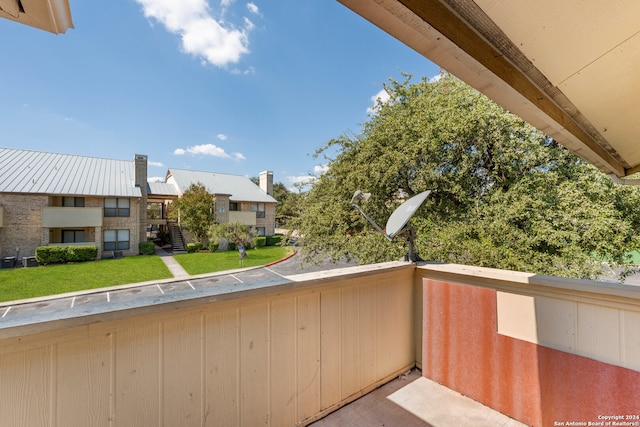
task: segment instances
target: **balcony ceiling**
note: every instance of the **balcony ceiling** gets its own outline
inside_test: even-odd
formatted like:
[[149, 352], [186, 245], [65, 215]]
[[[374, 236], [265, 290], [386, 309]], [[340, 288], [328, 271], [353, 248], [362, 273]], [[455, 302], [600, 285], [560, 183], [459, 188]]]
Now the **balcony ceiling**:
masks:
[[71, 13], [69, 4], [69, 0], [0, 0], [0, 17], [50, 32], [56, 34], [64, 33], [68, 29], [73, 27]]
[[640, 69], [640, 3], [636, 0], [589, 1], [577, 0], [511, 0], [338, 0], [343, 4], [396, 38], [529, 122], [606, 173], [621, 177], [640, 171], [640, 119], [640, 79], [637, 74]]

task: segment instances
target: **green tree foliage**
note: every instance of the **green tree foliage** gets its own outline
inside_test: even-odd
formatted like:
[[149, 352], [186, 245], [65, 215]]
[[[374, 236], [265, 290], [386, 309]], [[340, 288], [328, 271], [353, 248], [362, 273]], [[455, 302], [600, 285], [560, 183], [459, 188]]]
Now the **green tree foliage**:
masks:
[[452, 76], [445, 75], [437, 81], [410, 82], [410, 75], [402, 82], [391, 80], [385, 87], [390, 96], [389, 102], [379, 104], [359, 135], [343, 135], [330, 141], [316, 152], [317, 156], [337, 152], [328, 161], [329, 168], [304, 196], [301, 213], [295, 224], [302, 237], [303, 256], [308, 262], [325, 258], [356, 258], [362, 263], [399, 259], [406, 252], [406, 241], [387, 242], [348, 204], [356, 189], [372, 193], [371, 199], [361, 206], [382, 227], [392, 212], [406, 198], [428, 189], [434, 191], [412, 220], [417, 230], [416, 251], [425, 259], [573, 277], [594, 278], [602, 271], [601, 260], [625, 265], [628, 252], [637, 247], [640, 216], [637, 212], [640, 194], [636, 188], [618, 186], [607, 177], [520, 119]]
[[205, 186], [201, 183], [195, 183], [190, 186], [179, 199], [174, 202], [174, 207], [169, 211], [169, 216], [175, 219], [179, 216], [181, 225], [187, 230], [193, 233], [196, 241], [202, 243], [205, 247], [207, 234], [215, 219], [214, 205], [215, 199], [213, 195], [208, 192]]
[[209, 235], [212, 240], [220, 240], [222, 237], [228, 241], [234, 242], [236, 247], [243, 246], [246, 248], [250, 247], [253, 240], [256, 236], [255, 231], [251, 229], [245, 224], [235, 222], [237, 223], [227, 223], [214, 225], [209, 228]]
[[289, 190], [283, 183], [279, 182], [279, 183], [274, 184], [273, 191], [274, 192], [273, 197], [279, 202], [276, 206], [276, 224], [280, 226], [286, 226], [291, 220], [299, 215], [299, 202], [301, 198], [301, 194]]

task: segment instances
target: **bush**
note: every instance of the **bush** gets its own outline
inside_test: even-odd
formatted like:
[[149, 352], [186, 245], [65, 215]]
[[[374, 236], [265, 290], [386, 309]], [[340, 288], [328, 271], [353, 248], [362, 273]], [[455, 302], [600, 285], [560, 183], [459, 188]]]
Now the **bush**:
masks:
[[254, 238], [253, 242], [256, 248], [266, 247], [267, 239], [265, 236], [257, 236], [259, 237]]
[[190, 253], [194, 253], [199, 251], [202, 250], [202, 243], [198, 242], [194, 242], [196, 243], [187, 243], [186, 248], [187, 252]]
[[281, 244], [283, 236], [282, 234], [274, 234], [276, 235], [268, 236], [266, 238], [266, 246], [276, 246]]
[[209, 241], [207, 244], [207, 248], [210, 252], [214, 252], [218, 250], [219, 242]]
[[48, 264], [72, 262], [82, 262], [94, 260], [96, 259], [98, 251], [97, 247], [93, 246], [41, 246], [36, 248], [35, 257], [39, 264]]
[[139, 243], [139, 253], [146, 255], [153, 255], [155, 252], [155, 244], [152, 242], [143, 242]]
[[228, 250], [236, 250], [236, 246], [235, 242], [230, 242], [232, 241], [228, 242]]

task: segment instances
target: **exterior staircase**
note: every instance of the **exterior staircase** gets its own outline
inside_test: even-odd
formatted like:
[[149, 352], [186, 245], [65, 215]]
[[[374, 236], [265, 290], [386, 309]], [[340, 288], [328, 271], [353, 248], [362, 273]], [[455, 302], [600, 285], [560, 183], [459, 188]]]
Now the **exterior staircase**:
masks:
[[180, 226], [176, 224], [171, 224], [169, 227], [169, 233], [171, 241], [173, 253], [187, 253], [186, 249], [183, 234]]

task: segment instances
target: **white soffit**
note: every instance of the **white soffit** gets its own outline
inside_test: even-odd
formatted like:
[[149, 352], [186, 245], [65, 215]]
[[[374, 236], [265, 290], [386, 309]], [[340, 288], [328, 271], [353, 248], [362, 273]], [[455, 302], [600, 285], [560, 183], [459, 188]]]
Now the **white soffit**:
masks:
[[565, 95], [582, 114], [586, 117], [623, 159], [631, 166], [640, 164], [640, 144], [636, 143], [640, 132], [640, 121], [636, 118], [640, 107], [640, 80], [637, 75], [640, 65], [640, 3], [636, 0], [618, 0], [607, 2], [572, 0], [501, 1], [493, 0], [475, 0], [475, 2], [545, 77]]
[[64, 33], [68, 29], [73, 27], [69, 1], [67, 0], [0, 0], [0, 17], [8, 19], [29, 26], [41, 29], [56, 34]]
[[605, 172], [623, 177], [640, 171], [640, 120], [635, 120], [635, 112], [640, 111], [640, 79], [635, 78], [640, 66], [640, 3], [636, 0], [614, 0], [610, 2], [574, 0], [339, 0], [343, 4], [523, 118]]

